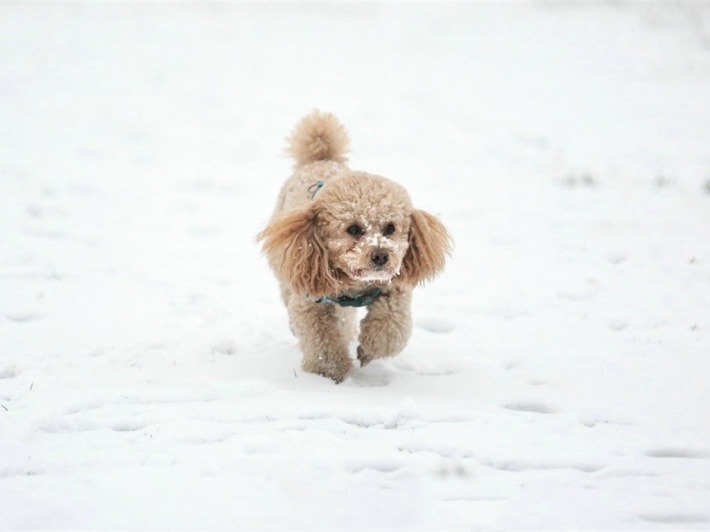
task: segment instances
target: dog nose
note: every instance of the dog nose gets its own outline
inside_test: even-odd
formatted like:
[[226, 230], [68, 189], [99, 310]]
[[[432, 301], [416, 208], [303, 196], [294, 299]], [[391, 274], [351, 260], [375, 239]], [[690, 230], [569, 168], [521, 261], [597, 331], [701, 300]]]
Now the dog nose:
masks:
[[388, 252], [382, 249], [375, 249], [371, 254], [371, 260], [376, 266], [380, 267], [385, 265], [388, 261], [389, 257]]

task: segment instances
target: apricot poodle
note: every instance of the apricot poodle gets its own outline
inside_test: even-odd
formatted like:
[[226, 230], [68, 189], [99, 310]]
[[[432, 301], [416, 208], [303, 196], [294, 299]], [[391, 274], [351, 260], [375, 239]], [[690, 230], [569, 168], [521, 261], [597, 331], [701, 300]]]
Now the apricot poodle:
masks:
[[302, 119], [289, 138], [288, 151], [296, 162], [293, 174], [282, 187], [271, 222], [257, 237], [280, 284], [282, 299], [288, 310], [292, 331], [298, 339], [303, 355], [302, 366], [305, 371], [326, 376], [339, 383], [347, 376], [352, 366], [348, 343], [357, 335], [356, 307], [367, 307], [366, 315], [360, 323], [357, 352], [358, 359], [363, 367], [374, 359], [396, 355], [403, 350], [411, 334], [412, 322], [410, 309], [413, 288], [441, 272], [451, 248], [451, 239], [445, 227], [435, 216], [414, 208], [404, 187], [384, 177], [349, 169], [346, 156], [349, 146], [348, 134], [334, 115], [316, 110]]

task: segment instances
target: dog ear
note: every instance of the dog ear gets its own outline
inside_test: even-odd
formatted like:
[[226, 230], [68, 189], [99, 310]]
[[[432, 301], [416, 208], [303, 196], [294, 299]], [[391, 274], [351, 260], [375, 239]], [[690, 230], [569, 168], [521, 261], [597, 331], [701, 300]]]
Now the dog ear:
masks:
[[399, 275], [396, 279], [401, 283], [413, 286], [422, 283], [433, 278], [441, 272], [445, 265], [446, 256], [451, 254], [452, 248], [452, 240], [445, 227], [438, 218], [422, 210], [414, 210], [411, 216], [411, 222], [409, 234], [409, 247], [403, 260]]
[[289, 212], [275, 219], [257, 236], [257, 240], [262, 242], [264, 252], [267, 256], [270, 264], [278, 278], [287, 284], [297, 294], [318, 297], [334, 294], [338, 285], [337, 272], [330, 267], [328, 250], [320, 234], [317, 223], [318, 211], [316, 207], [312, 206], [307, 208]]

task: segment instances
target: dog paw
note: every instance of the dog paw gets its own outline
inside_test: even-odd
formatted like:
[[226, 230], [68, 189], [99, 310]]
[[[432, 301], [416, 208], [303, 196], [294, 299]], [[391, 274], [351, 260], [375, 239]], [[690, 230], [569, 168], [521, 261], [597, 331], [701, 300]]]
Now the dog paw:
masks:
[[366, 354], [362, 346], [358, 346], [357, 351], [357, 358], [360, 362], [362, 367], [366, 366], [368, 364], [375, 358], [370, 355]]
[[348, 375], [352, 366], [352, 360], [348, 357], [321, 357], [314, 360], [304, 360], [302, 366], [305, 371], [332, 379], [337, 384], [341, 383]]
[[320, 372], [320, 375], [331, 379], [335, 384], [339, 384], [345, 380], [348, 375], [351, 368], [351, 364], [346, 367], [339, 367], [334, 369], [330, 368], [328, 370]]

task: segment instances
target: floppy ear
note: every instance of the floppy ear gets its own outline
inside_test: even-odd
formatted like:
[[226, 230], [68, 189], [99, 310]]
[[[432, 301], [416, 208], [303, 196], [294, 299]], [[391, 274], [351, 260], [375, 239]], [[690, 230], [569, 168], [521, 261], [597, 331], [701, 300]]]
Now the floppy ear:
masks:
[[338, 284], [337, 273], [329, 267], [328, 251], [318, 229], [317, 222], [317, 208], [310, 207], [288, 213], [276, 218], [257, 236], [257, 240], [263, 242], [263, 251], [267, 255], [270, 264], [278, 278], [289, 285], [295, 293], [317, 297], [328, 295], [336, 291]]
[[417, 285], [433, 278], [441, 272], [445, 265], [446, 256], [451, 254], [452, 246], [452, 240], [446, 229], [438, 218], [422, 210], [414, 210], [411, 216], [411, 222], [409, 234], [409, 247], [402, 263], [400, 274], [396, 279], [405, 284]]

